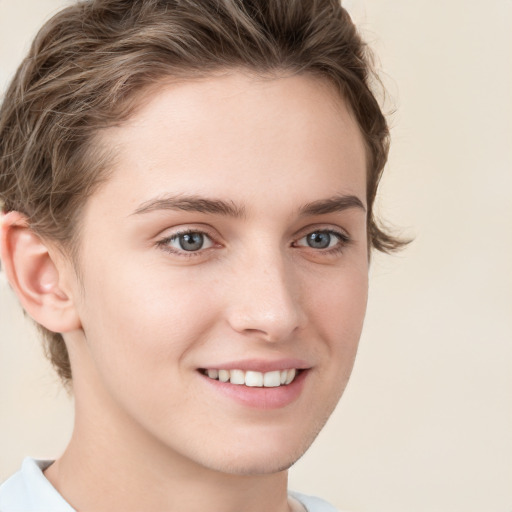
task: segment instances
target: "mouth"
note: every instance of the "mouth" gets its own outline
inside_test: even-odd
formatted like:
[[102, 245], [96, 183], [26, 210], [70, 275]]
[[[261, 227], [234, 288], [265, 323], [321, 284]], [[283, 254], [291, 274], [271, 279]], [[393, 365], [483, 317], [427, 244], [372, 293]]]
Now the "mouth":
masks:
[[254, 388], [273, 388], [287, 386], [293, 382], [304, 370], [292, 368], [293, 369], [285, 369], [266, 372], [250, 371], [245, 371], [238, 369], [199, 369], [201, 373], [210, 379], [232, 384]]

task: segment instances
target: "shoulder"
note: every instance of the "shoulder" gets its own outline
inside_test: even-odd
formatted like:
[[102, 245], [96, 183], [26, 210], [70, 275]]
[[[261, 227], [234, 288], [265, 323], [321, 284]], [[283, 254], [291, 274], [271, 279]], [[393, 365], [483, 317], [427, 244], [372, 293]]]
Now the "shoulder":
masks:
[[57, 491], [44, 476], [43, 472], [53, 461], [36, 460], [28, 457], [24, 459], [21, 469], [0, 485], [0, 512], [75, 512], [73, 508], [63, 499]]
[[329, 503], [322, 499], [314, 496], [310, 496], [295, 492], [289, 492], [289, 494], [303, 505], [307, 512], [342, 512]]

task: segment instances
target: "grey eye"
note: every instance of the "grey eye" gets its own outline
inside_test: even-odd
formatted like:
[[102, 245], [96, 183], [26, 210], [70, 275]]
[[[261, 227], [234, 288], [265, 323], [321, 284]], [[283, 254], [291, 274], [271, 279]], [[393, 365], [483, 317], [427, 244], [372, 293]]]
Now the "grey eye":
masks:
[[189, 231], [178, 232], [162, 240], [158, 244], [170, 252], [178, 255], [185, 256], [187, 252], [190, 256], [195, 253], [200, 253], [207, 249], [214, 247], [215, 243], [207, 233], [200, 231], [187, 230]]
[[205, 240], [204, 234], [197, 232], [193, 233], [189, 233], [178, 235], [178, 240], [180, 248], [186, 251], [197, 251], [203, 248]]
[[[311, 233], [305, 237], [307, 242], [307, 245], [313, 248], [320, 249], [324, 249], [330, 247], [333, 236], [329, 232], [322, 231], [316, 232]], [[336, 242], [338, 240], [334, 237]]]
[[198, 231], [190, 231], [186, 232], [178, 233], [162, 241], [161, 244], [173, 249], [174, 252], [178, 252], [182, 251], [189, 252], [196, 252], [213, 247], [214, 243], [210, 237], [205, 233]]
[[295, 246], [302, 247], [308, 247], [319, 250], [335, 248], [337, 246], [341, 247], [347, 243], [349, 239], [342, 234], [332, 230], [317, 230], [319, 231], [314, 231], [304, 236], [295, 242]]

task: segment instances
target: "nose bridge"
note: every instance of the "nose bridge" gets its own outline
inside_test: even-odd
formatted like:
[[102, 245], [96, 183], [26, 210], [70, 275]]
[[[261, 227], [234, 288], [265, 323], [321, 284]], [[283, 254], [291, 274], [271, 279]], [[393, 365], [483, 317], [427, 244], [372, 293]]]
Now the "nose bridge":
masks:
[[277, 341], [284, 340], [301, 325], [304, 317], [302, 309], [298, 285], [293, 272], [293, 267], [280, 248], [262, 244], [257, 251], [252, 251], [239, 262], [240, 266], [234, 274], [236, 283], [233, 284], [229, 317], [230, 325], [238, 332], [250, 333], [270, 341]]

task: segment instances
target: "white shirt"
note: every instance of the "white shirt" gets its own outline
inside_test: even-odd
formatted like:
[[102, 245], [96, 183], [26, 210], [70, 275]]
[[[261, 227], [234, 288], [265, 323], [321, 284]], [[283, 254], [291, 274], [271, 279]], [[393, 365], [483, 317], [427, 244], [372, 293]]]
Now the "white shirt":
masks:
[[[23, 460], [21, 469], [3, 483], [0, 487], [0, 512], [77, 512], [64, 499], [45, 477], [43, 471], [53, 463], [53, 461], [37, 460], [28, 457]], [[333, 506], [319, 498], [303, 495], [299, 493], [291, 492], [290, 495], [300, 502], [308, 512], [339, 512]]]

